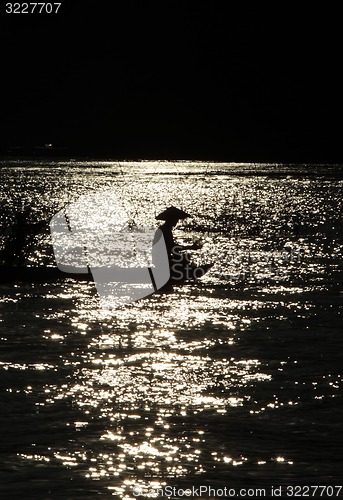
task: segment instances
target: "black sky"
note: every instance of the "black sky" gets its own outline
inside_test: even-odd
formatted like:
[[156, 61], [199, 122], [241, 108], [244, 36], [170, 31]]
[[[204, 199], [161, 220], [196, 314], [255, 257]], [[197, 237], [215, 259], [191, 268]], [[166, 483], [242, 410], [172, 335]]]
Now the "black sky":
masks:
[[77, 154], [118, 158], [186, 158], [234, 161], [275, 161], [342, 162], [341, 118], [343, 109], [340, 73], [342, 44], [338, 13], [306, 12], [279, 10], [264, 12], [245, 4], [239, 11], [229, 2], [127, 2], [124, 7], [113, 7], [112, 2], [64, 0], [58, 15], [9, 15], [4, 13], [5, 2], [1, 7], [2, 87], [2, 153], [15, 144], [31, 146], [47, 143], [69, 148]]

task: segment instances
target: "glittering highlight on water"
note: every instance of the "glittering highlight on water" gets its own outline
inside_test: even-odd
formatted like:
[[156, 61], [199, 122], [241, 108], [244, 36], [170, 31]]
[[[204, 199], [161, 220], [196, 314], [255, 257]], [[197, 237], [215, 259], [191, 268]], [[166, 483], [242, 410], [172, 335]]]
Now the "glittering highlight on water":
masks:
[[[168, 484], [183, 487], [199, 484], [239, 487], [279, 484], [338, 484], [342, 443], [342, 319], [342, 204], [343, 178], [341, 166], [230, 164], [183, 162], [23, 162], [1, 163], [2, 228], [13, 220], [15, 211], [30, 206], [33, 219], [46, 220], [83, 194], [113, 187], [121, 192], [128, 215], [136, 225], [156, 226], [155, 215], [169, 205], [179, 206], [195, 217], [180, 223], [175, 231], [176, 239], [187, 244], [200, 237], [204, 244], [202, 250], [191, 255], [198, 262], [215, 262], [215, 266], [200, 282], [178, 287], [170, 294], [159, 293], [114, 310], [101, 310], [94, 285], [69, 279], [52, 282], [3, 284], [0, 304], [2, 471], [2, 485], [5, 496], [13, 492], [25, 498], [25, 491], [48, 498], [58, 487], [67, 499], [100, 494], [134, 499], [133, 487], [159, 488]], [[27, 265], [54, 265], [49, 233], [44, 231], [27, 244]], [[2, 245], [7, 234], [1, 234]]]

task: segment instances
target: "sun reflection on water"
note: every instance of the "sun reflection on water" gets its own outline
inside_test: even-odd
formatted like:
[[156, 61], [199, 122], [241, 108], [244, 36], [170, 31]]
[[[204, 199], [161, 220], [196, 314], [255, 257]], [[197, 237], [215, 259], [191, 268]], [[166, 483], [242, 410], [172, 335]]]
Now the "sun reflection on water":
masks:
[[[338, 273], [341, 268], [342, 242], [336, 229], [343, 197], [341, 183], [302, 179], [268, 177], [268, 166], [260, 166], [265, 176], [236, 176], [219, 164], [190, 164], [161, 162], [133, 163], [124, 176], [116, 163], [102, 162], [77, 166], [59, 164], [59, 174], [42, 164], [38, 180], [28, 168], [4, 173], [2, 192], [4, 201], [17, 206], [13, 185], [23, 194], [21, 202], [32, 205], [43, 218], [94, 189], [123, 188], [128, 216], [141, 225], [153, 225], [156, 212], [173, 203], [196, 215], [192, 221], [179, 225], [175, 236], [186, 243], [195, 235], [204, 239], [203, 249], [195, 259], [216, 264], [200, 283], [176, 288], [172, 294], [156, 294], [116, 310], [100, 309], [94, 285], [67, 280], [58, 283], [18, 284], [5, 288], [0, 301], [1, 346], [5, 346], [0, 364], [5, 402], [2, 409], [9, 414], [19, 435], [13, 450], [24, 464], [38, 464], [41, 470], [71, 470], [73, 474], [100, 485], [98, 491], [131, 499], [134, 486], [159, 488], [173, 481], [230, 480], [237, 483], [258, 478], [260, 482], [285, 478], [297, 468], [312, 475], [311, 462], [324, 463], [313, 442], [327, 435], [328, 414], [331, 428], [338, 434], [342, 421], [330, 410], [340, 397], [342, 386], [338, 356], [342, 346], [337, 335], [342, 306]], [[52, 263], [47, 237], [42, 237], [29, 263]], [[255, 172], [254, 164], [246, 166], [247, 172]], [[33, 190], [23, 189], [29, 180]], [[3, 433], [4, 444], [10, 431]]]
[[[140, 303], [117, 312], [116, 326], [103, 317], [99, 333], [95, 335], [93, 330], [98, 324], [92, 314], [86, 318], [88, 313], [86, 308], [72, 322], [74, 333], [85, 334], [84, 347], [69, 353], [64, 365], [72, 365], [73, 372], [67, 385], [61, 387], [49, 385], [49, 403], [63, 399], [72, 401], [74, 406], [84, 417], [71, 424], [79, 433], [90, 432], [94, 421], [101, 420], [103, 432], [98, 437], [98, 444], [81, 455], [78, 449], [64, 456], [54, 455], [66, 466], [84, 466], [88, 463], [86, 478], [95, 479], [118, 477], [125, 472], [173, 476], [186, 476], [191, 470], [198, 471], [202, 470], [200, 445], [206, 444], [206, 431], [195, 422], [203, 412], [222, 415], [230, 413], [230, 408], [237, 408], [250, 403], [249, 393], [239, 395], [239, 389], [270, 380], [271, 376], [261, 371], [261, 363], [256, 359], [236, 359], [230, 355], [226, 358], [210, 355], [211, 349], [217, 342], [208, 326], [215, 325], [223, 339], [219, 346], [226, 349], [235, 342], [233, 333], [225, 340], [228, 332], [234, 332], [238, 324], [242, 325], [240, 331], [252, 322], [237, 315], [237, 309], [242, 310], [241, 301], [224, 300], [213, 297], [207, 299], [213, 320], [209, 322], [205, 301], [200, 297], [194, 299], [191, 293], [181, 300], [182, 312], [175, 297], [165, 298], [165, 306], [153, 298], [147, 299], [144, 309]], [[232, 460], [231, 466], [238, 467], [247, 459], [237, 458]], [[190, 419], [185, 432], [182, 422]], [[159, 319], [163, 327], [156, 328]], [[47, 337], [52, 340], [56, 338], [56, 334]], [[100, 451], [105, 446], [106, 453]]]

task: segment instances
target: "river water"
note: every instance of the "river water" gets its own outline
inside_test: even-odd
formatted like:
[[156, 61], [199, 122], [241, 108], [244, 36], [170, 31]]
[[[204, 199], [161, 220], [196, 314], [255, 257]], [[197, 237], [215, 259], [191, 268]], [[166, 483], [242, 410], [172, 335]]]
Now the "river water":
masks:
[[[1, 446], [0, 487], [2, 498], [124, 498], [147, 497], [165, 486], [187, 489], [202, 486], [220, 489], [265, 488], [267, 497], [273, 487], [316, 485], [342, 485], [342, 399], [342, 271], [343, 225], [342, 221], [343, 167], [338, 165], [229, 164], [205, 162], [147, 162], [15, 160], [1, 162], [1, 246], [5, 243], [16, 213], [30, 207], [28, 222], [45, 221], [83, 195], [113, 189], [120, 193], [127, 212], [134, 224], [158, 227], [154, 216], [172, 204], [194, 215], [178, 224], [174, 238], [187, 244], [200, 237], [204, 247], [191, 255], [197, 263], [216, 263], [201, 281], [176, 287], [172, 293], [158, 293], [111, 310], [101, 308], [94, 284], [70, 279], [36, 283], [25, 281], [1, 284], [0, 333]], [[26, 265], [55, 266], [49, 230], [42, 229], [26, 246]], [[207, 498], [220, 497], [219, 491], [210, 493]]]

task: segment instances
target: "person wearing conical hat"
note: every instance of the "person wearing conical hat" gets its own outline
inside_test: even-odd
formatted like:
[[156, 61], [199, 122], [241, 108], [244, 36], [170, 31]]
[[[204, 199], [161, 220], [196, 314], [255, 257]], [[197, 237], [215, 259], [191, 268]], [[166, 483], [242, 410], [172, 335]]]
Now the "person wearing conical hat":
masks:
[[177, 208], [173, 206], [171, 206], [164, 211], [158, 215], [156, 216], [156, 220], [165, 220], [163, 221], [173, 220], [177, 222], [178, 220], [183, 219], [190, 217], [191, 217], [191, 215], [182, 210]]
[[155, 219], [165, 221], [159, 228], [155, 236], [154, 245], [160, 237], [162, 232], [168, 255], [169, 264], [170, 270], [171, 280], [175, 280], [177, 276], [181, 279], [182, 270], [188, 267], [194, 267], [194, 264], [191, 264], [188, 254], [183, 252], [186, 250], [197, 250], [201, 248], [201, 245], [195, 243], [191, 245], [182, 246], [175, 242], [172, 230], [179, 221], [191, 217], [191, 215], [182, 210], [175, 207], [171, 206], [157, 216]]

